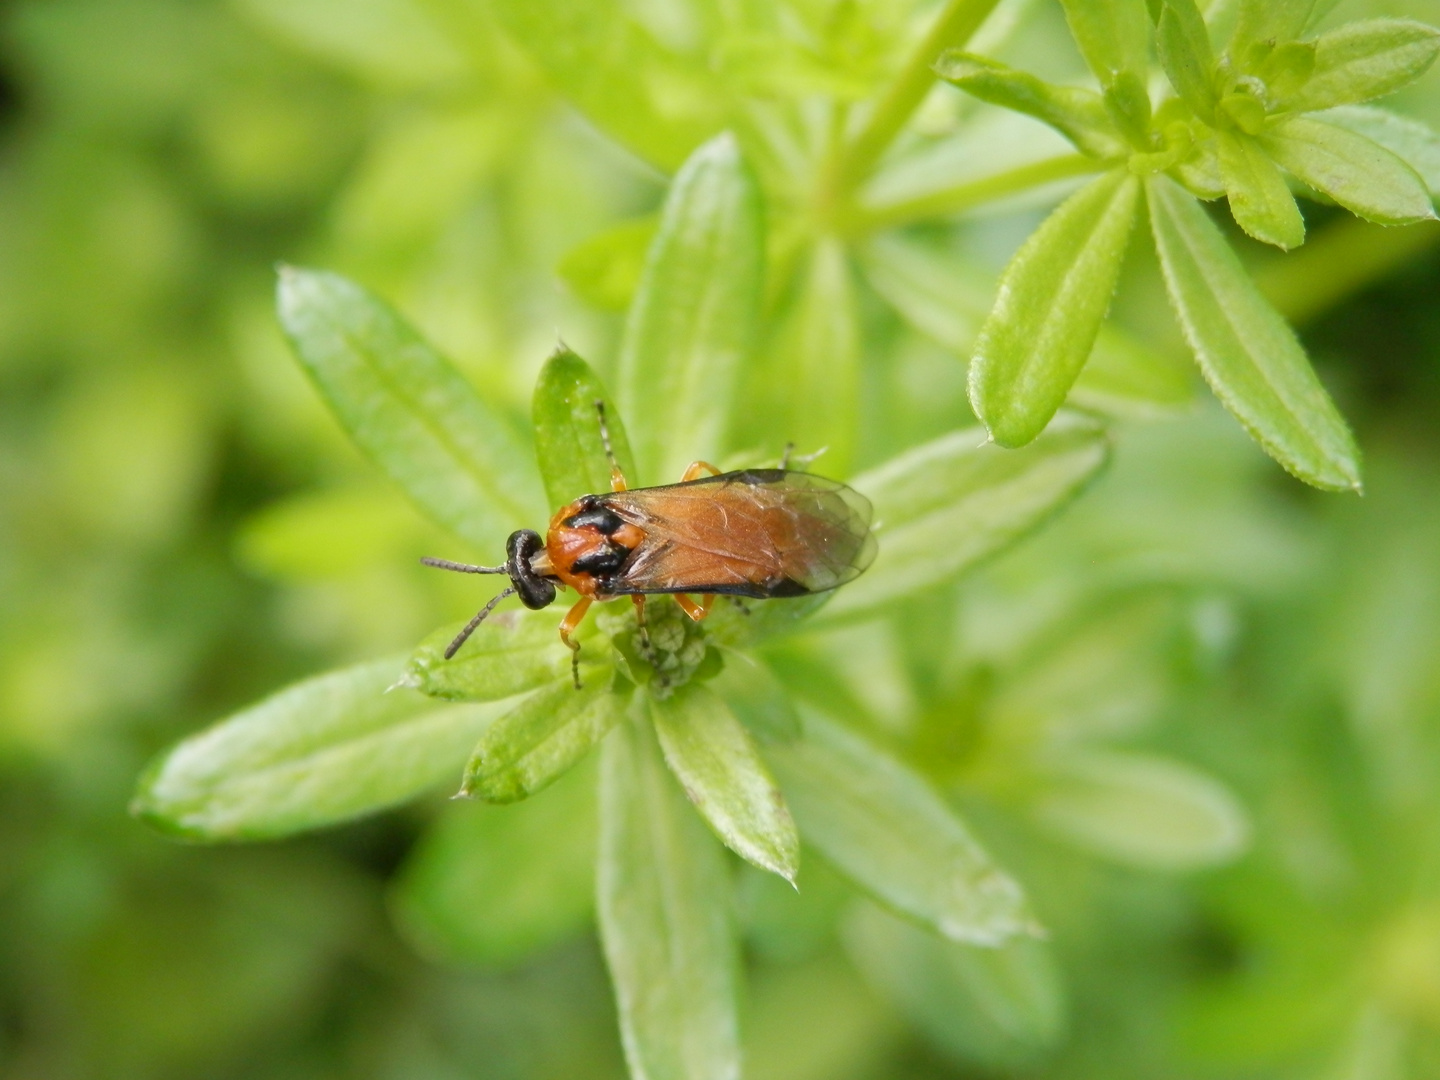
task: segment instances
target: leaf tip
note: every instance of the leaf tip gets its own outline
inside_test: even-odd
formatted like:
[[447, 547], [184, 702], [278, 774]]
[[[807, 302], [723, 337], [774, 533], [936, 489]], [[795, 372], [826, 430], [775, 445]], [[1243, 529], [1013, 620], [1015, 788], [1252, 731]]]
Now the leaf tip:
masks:
[[399, 689], [418, 689], [421, 685], [421, 680], [413, 670], [406, 669], [395, 681], [385, 688], [383, 693], [387, 694]]

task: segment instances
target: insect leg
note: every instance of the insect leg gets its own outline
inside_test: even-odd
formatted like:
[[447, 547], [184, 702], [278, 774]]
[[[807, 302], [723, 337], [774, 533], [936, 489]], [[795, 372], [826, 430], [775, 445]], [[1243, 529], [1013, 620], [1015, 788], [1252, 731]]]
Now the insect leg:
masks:
[[698, 604], [687, 595], [682, 593], [675, 593], [675, 599], [686, 615], [696, 622], [703, 620], [708, 614], [715, 598], [715, 594], [704, 594]]
[[603, 447], [611, 468], [611, 478], [612, 492], [624, 492], [629, 488], [625, 477], [614, 454], [605, 416], [605, 406], [603, 400], [597, 399], [594, 403], [598, 414], [600, 435]]
[[703, 471], [707, 471], [712, 475], [720, 475], [721, 470], [709, 463], [702, 460], [696, 460], [689, 465], [682, 476], [680, 483], [687, 483], [699, 477]]
[[794, 441], [786, 443], [779, 462], [778, 468], [783, 471], [788, 469], [791, 456], [795, 448]]
[[582, 597], [572, 607], [560, 625], [559, 634], [564, 645], [572, 651], [572, 679], [577, 690], [581, 688], [581, 684], [578, 669], [579, 643], [572, 640], [571, 636], [583, 620], [593, 600], [591, 597]]
[[645, 596], [641, 594], [633, 594], [632, 598], [636, 611], [639, 640], [642, 652], [646, 661], [654, 665], [656, 659], [649, 634], [645, 611]]

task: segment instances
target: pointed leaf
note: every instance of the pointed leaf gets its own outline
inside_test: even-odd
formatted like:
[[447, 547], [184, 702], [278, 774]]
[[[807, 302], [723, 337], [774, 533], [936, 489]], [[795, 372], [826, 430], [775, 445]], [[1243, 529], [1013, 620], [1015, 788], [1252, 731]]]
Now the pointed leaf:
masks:
[[845, 926], [845, 944], [861, 969], [938, 1047], [965, 1065], [979, 1064], [1004, 1074], [1033, 1063], [1064, 1034], [1066, 1018], [1065, 995], [1059, 969], [1049, 943], [1026, 936], [1016, 937], [995, 948], [936, 940], [932, 934], [873, 905], [858, 906]]
[[1305, 86], [1284, 105], [1293, 111], [1311, 111], [1365, 101], [1388, 94], [1409, 84], [1427, 71], [1440, 51], [1440, 30], [1417, 21], [1397, 19], [1375, 19], [1346, 24], [1315, 39], [1316, 54], [1314, 71]]
[[1150, 23], [1143, 0], [1062, 0], [1072, 34], [1088, 65], [1103, 87], [1111, 86], [1117, 75], [1124, 73], [1144, 77], [1148, 68], [1148, 43], [1150, 35]]
[[1256, 239], [1288, 250], [1304, 242], [1306, 224], [1281, 172], [1256, 142], [1248, 136], [1219, 130], [1216, 137], [1221, 172], [1233, 217], [1245, 232]]
[[666, 761], [693, 804], [727, 846], [758, 867], [794, 882], [799, 862], [799, 838], [784, 799], [759, 754], [753, 740], [722, 699], [704, 685], [690, 683], [664, 700], [651, 700], [651, 714]]
[[1103, 103], [1107, 113], [1135, 148], [1150, 149], [1151, 130], [1153, 114], [1148, 88], [1141, 74], [1126, 72], [1116, 77], [1104, 90]]
[[1163, 9], [1158, 22], [1156, 37], [1158, 55], [1167, 76], [1180, 97], [1200, 118], [1208, 122], [1213, 118], [1216, 95], [1213, 80], [1215, 61], [1204, 20], [1195, 0], [1163, 0]]
[[389, 307], [347, 279], [328, 273], [283, 267], [278, 290], [279, 317], [300, 361], [350, 436], [426, 513], [472, 543], [488, 548], [500, 545], [516, 523], [536, 518], [540, 511], [532, 493], [538, 490], [526, 448], [499, 410], [481, 398], [466, 379]]
[[621, 349], [619, 393], [622, 409], [642, 434], [634, 443], [641, 484], [653, 484], [676, 479], [690, 461], [716, 456], [724, 447], [725, 426], [742, 364], [754, 341], [759, 319], [764, 252], [763, 222], [758, 187], [732, 136], [723, 135], [702, 146], [686, 163], [673, 182], [631, 311]]
[[981, 100], [1031, 116], [1056, 129], [1083, 152], [1099, 158], [1113, 157], [1126, 152], [1126, 144], [1107, 113], [1101, 97], [1091, 90], [1053, 85], [1000, 63], [959, 50], [949, 50], [936, 61], [933, 68], [940, 77]]
[[[914, 328], [954, 352], [968, 356], [993, 300], [994, 281], [988, 272], [955, 254], [893, 234], [874, 239], [862, 251], [862, 265], [868, 282]], [[1117, 416], [1147, 416], [1183, 405], [1193, 400], [1190, 365], [1180, 356], [1147, 348], [1118, 327], [1102, 324], [1092, 354], [1073, 386], [1069, 400], [1088, 409]]]
[[1427, 124], [1410, 117], [1401, 116], [1386, 109], [1367, 106], [1342, 106], [1318, 114], [1313, 118], [1344, 128], [1370, 139], [1403, 160], [1420, 176], [1432, 197], [1440, 197], [1440, 134]]
[[1200, 203], [1166, 177], [1152, 177], [1147, 187], [1156, 244], [1173, 307], [1204, 375], [1220, 399], [1270, 455], [1295, 476], [1320, 488], [1358, 491], [1360, 484], [1358, 452], [1349, 430], [1317, 378], [1292, 330], [1261, 295]]
[[739, 1080], [740, 1070], [735, 997], [736, 950], [728, 915], [730, 884], [720, 848], [689, 806], [663, 764], [648, 724], [626, 721], [603, 744], [601, 759], [599, 860], [597, 870], [597, 907], [601, 939], [616, 995], [623, 1046], [632, 1076], [657, 1080]]
[[1053, 831], [1105, 857], [1142, 868], [1174, 871], [1196, 869], [1230, 861], [1244, 851], [1249, 831], [1245, 813], [1233, 795], [1217, 781], [1181, 763], [1149, 755], [1090, 750], [1058, 760], [1045, 769], [1045, 779], [1031, 810], [1038, 820]]
[[1268, 47], [1276, 42], [1287, 43], [1301, 36], [1316, 14], [1316, 0], [1241, 0], [1235, 26], [1228, 48], [1230, 55], [1237, 61], [1244, 62], [1253, 46]]
[[522, 800], [545, 788], [577, 763], [624, 715], [630, 698], [612, 687], [613, 678], [600, 671], [582, 669], [583, 685], [578, 691], [568, 679], [542, 688], [499, 718], [485, 730], [465, 768], [461, 794], [498, 804]]
[[1139, 181], [1124, 169], [1099, 177], [1066, 200], [1022, 246], [1003, 273], [995, 307], [980, 333], [969, 375], [970, 400], [980, 418], [1000, 445], [1015, 448], [1033, 440], [1044, 428], [1064, 400], [1089, 355], [1113, 294], [1137, 210]]
[[1362, 135], [1316, 119], [1296, 117], [1270, 127], [1260, 141], [1273, 160], [1303, 182], [1329, 196], [1350, 211], [1373, 222], [1389, 225], [1408, 224], [1436, 217], [1425, 183], [1408, 164], [1385, 148]]
[[873, 501], [879, 549], [874, 564], [854, 582], [843, 587], [818, 617], [822, 620], [850, 618], [948, 580], [1021, 538], [1067, 504], [1106, 464], [1110, 450], [1104, 432], [1092, 423], [1062, 416], [1032, 445], [1013, 452], [986, 444], [981, 429], [961, 430], [911, 450], [855, 479], [854, 486]]
[[[453, 701], [494, 701], [562, 679], [570, 682], [571, 655], [557, 636], [557, 619], [551, 611], [500, 610], [492, 614], [451, 660], [444, 659], [444, 652], [464, 624], [445, 626], [427, 637], [410, 657], [401, 683], [432, 697]], [[589, 661], [598, 657], [585, 649], [581, 659]], [[492, 579], [491, 592], [499, 591], [501, 579]], [[489, 597], [482, 593], [476, 609]]]
[[228, 840], [273, 838], [342, 821], [394, 805], [453, 779], [468, 747], [504, 706], [438, 706], [406, 688], [388, 692], [404, 660], [398, 656], [336, 671], [297, 683], [174, 746], [151, 765], [141, 779], [131, 810], [164, 830], [200, 840]]
[[602, 130], [667, 172], [679, 165], [693, 148], [720, 128], [726, 109], [723, 91], [704, 66], [670, 52], [620, 9], [561, 0], [494, 0], [488, 5], [508, 33], [534, 60], [555, 87]]
[[576, 769], [539, 798], [506, 808], [453, 803], [425, 834], [406, 860], [391, 900], [401, 928], [423, 953], [443, 962], [508, 966], [587, 928], [593, 907], [596, 833], [596, 769]]
[[949, 806], [912, 771], [857, 734], [812, 714], [805, 716], [803, 739], [773, 746], [767, 751], [805, 838], [834, 865], [877, 898], [898, 911], [929, 924], [953, 940], [994, 946], [1017, 934], [1035, 932], [1020, 887], [996, 865]]
[[534, 392], [533, 407], [537, 455], [550, 506], [559, 509], [583, 494], [611, 491], [611, 471], [602, 440], [597, 402], [605, 402], [605, 425], [615, 457], [627, 477], [637, 474], [624, 424], [598, 377], [584, 360], [564, 347], [553, 354], [542, 369]]
[[1264, 47], [1269, 51], [1253, 73], [1266, 85], [1267, 98], [1282, 102], [1292, 98], [1312, 77], [1316, 63], [1316, 44], [1312, 41], [1286, 40], [1272, 48], [1268, 41]]

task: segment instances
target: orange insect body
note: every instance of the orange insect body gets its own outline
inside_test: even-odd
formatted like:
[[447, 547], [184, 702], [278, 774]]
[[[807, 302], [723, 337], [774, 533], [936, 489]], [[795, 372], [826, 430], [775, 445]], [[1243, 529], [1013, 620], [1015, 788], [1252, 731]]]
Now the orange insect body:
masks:
[[[560, 637], [578, 658], [579, 645], [571, 639], [591, 603], [629, 594], [635, 602], [644, 648], [649, 648], [644, 619], [644, 596], [672, 593], [686, 614], [696, 621], [705, 618], [715, 594], [754, 598], [796, 597], [829, 590], [856, 578], [872, 561], [876, 546], [869, 530], [871, 507], [867, 499], [840, 483], [787, 469], [757, 469], [722, 473], [703, 462], [693, 463], [678, 484], [630, 490], [612, 456], [612, 493], [584, 495], [556, 512], [543, 541], [534, 531], [517, 530], [507, 542], [507, 563], [498, 567], [479, 567], [426, 558], [426, 564], [463, 572], [508, 574], [512, 583], [475, 616], [444, 653], [449, 659], [501, 599], [516, 593], [528, 608], [543, 608], [555, 600], [557, 586], [575, 589], [580, 598], [560, 625]], [[609, 452], [602, 411], [602, 437]], [[704, 594], [698, 604], [687, 593]]]

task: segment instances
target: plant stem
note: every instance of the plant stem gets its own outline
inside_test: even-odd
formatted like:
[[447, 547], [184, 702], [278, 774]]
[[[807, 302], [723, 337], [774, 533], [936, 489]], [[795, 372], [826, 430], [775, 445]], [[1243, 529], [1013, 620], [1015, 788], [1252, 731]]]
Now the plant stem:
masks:
[[851, 191], [870, 171], [927, 93], [935, 78], [930, 67], [945, 48], [962, 44], [975, 33], [997, 4], [999, 0], [948, 0], [944, 9], [850, 145], [839, 164], [837, 190]]
[[1430, 222], [1390, 229], [1352, 218], [1327, 226], [1293, 254], [1269, 257], [1255, 268], [1254, 277], [1262, 292], [1290, 322], [1302, 323], [1323, 313], [1340, 300], [1377, 281], [1418, 253], [1440, 242], [1440, 225]]
[[1045, 184], [1102, 171], [1115, 165], [1091, 157], [1075, 154], [1044, 160], [912, 198], [872, 208], [856, 207], [846, 223], [848, 233], [859, 234], [905, 225], [916, 221], [959, 213], [978, 205]]

